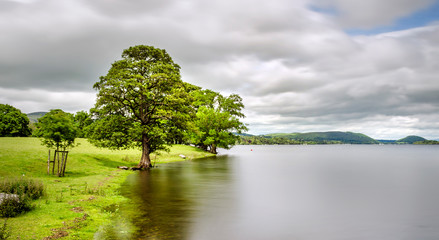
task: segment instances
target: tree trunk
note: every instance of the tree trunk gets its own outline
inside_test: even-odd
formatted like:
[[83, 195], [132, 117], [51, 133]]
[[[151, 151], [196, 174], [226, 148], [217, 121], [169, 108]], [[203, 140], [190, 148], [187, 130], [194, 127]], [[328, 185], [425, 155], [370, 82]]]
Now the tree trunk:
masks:
[[215, 144], [212, 144], [210, 147], [210, 153], [217, 154], [217, 148]]
[[147, 169], [151, 167], [151, 163], [150, 154], [149, 156], [150, 151], [148, 141], [148, 139], [146, 135], [143, 135], [142, 138], [142, 155], [141, 160], [138, 166], [138, 168], [142, 168]]

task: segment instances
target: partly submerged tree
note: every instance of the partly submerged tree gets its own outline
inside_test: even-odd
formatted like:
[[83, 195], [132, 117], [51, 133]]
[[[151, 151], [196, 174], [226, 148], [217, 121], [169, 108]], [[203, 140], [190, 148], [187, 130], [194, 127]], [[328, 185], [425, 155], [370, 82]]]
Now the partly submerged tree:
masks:
[[10, 105], [6, 104], [0, 104], [0, 137], [23, 137], [30, 136], [31, 132], [29, 125], [29, 120], [26, 114], [24, 114], [18, 109]]
[[38, 123], [36, 123], [36, 129], [35, 136], [42, 138], [42, 144], [50, 148], [54, 148], [57, 150], [65, 150], [68, 148], [73, 147], [77, 132], [77, 129], [74, 123], [74, 119], [72, 114], [64, 112], [60, 109], [53, 109], [42, 117], [38, 119]]
[[215, 154], [217, 153], [217, 148], [219, 147], [228, 149], [236, 143], [239, 138], [236, 134], [247, 130], [247, 126], [238, 119], [246, 116], [241, 112], [244, 107], [241, 96], [233, 94], [228, 97], [225, 97], [220, 94], [210, 90], [201, 90], [193, 93], [195, 96], [195, 106], [197, 109], [196, 118], [193, 120], [191, 129], [188, 133], [191, 142], [196, 145]]
[[96, 105], [91, 111], [93, 115], [94, 121], [89, 128], [89, 140], [97, 146], [115, 149], [125, 149], [139, 146], [143, 151], [138, 168], [151, 168], [150, 152], [166, 149], [166, 145], [176, 132], [176, 128], [182, 129], [189, 118], [189, 113], [192, 109], [188, 92], [196, 87], [182, 82], [180, 75], [180, 66], [176, 64], [165, 50], [143, 45], [139, 45], [123, 50], [122, 59], [114, 62], [106, 75], [101, 77], [99, 82], [95, 83], [94, 88], [98, 91]]

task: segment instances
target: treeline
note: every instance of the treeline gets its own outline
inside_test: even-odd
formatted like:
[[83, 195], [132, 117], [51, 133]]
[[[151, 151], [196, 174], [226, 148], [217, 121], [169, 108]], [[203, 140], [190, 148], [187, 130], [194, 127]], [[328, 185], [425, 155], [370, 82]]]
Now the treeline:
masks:
[[422, 145], [439, 145], [439, 141], [433, 140], [426, 140], [422, 141], [418, 141], [413, 143], [413, 144]]
[[42, 133], [41, 131], [42, 125], [42, 121], [48, 121], [47, 125], [52, 125], [51, 128], [56, 128], [55, 123], [58, 123], [58, 127], [59, 129], [61, 119], [64, 119], [65, 124], [69, 125], [73, 129], [75, 138], [86, 138], [86, 132], [85, 130], [93, 121], [89, 112], [83, 111], [79, 111], [74, 114], [66, 112], [60, 109], [54, 109], [47, 113], [42, 113], [36, 122], [30, 121], [28, 116], [19, 109], [7, 104], [0, 104], [0, 137], [41, 137]]
[[240, 136], [240, 137], [237, 142], [237, 145], [304, 145], [325, 144], [342, 144], [342, 141], [324, 140], [315, 141], [301, 140], [297, 140], [291, 139], [284, 137], [278, 137], [258, 136]]
[[[236, 143], [240, 138], [232, 132], [247, 130], [247, 127], [237, 119], [245, 116], [240, 112], [244, 106], [240, 97], [234, 93], [226, 97], [217, 92], [210, 90], [202, 90], [200, 88], [192, 91], [191, 96], [193, 103], [192, 107], [193, 111], [192, 118], [188, 118], [185, 124], [186, 129], [172, 128], [167, 137], [165, 143], [170, 144], [191, 144], [210, 152], [216, 153], [217, 147], [228, 148]], [[58, 144], [60, 147], [71, 146], [75, 138], [91, 138], [96, 134], [98, 121], [93, 115], [93, 108], [89, 111], [79, 111], [74, 114], [66, 112], [60, 109], [53, 109], [46, 113], [42, 111], [36, 122], [30, 121], [27, 115], [19, 109], [7, 104], [0, 104], [0, 137], [40, 137], [48, 139], [56, 138], [56, 136], [46, 136], [60, 134]], [[117, 129], [99, 129], [107, 132], [117, 131]], [[56, 148], [56, 144], [52, 144]]]

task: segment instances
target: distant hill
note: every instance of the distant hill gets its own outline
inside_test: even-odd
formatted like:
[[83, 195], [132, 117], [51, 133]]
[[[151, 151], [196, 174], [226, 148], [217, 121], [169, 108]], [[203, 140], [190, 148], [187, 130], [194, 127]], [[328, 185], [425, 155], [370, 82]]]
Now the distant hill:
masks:
[[410, 135], [412, 136], [408, 136], [404, 138], [400, 139], [395, 142], [398, 144], [412, 144], [416, 142], [419, 142], [426, 141], [426, 139], [418, 136], [416, 136]]
[[321, 143], [333, 141], [342, 143], [347, 144], [379, 144], [379, 142], [371, 138], [366, 135], [359, 133], [347, 132], [331, 131], [329, 132], [321, 132], [299, 133], [281, 133], [262, 135], [265, 137], [280, 137], [287, 138], [293, 140], [298, 140], [314, 142]]
[[35, 112], [31, 113], [28, 113], [27, 115], [29, 119], [30, 122], [33, 123], [37, 123], [39, 118], [43, 117], [47, 112]]
[[250, 137], [255, 135], [244, 133], [232, 133], [238, 136], [243, 136]]

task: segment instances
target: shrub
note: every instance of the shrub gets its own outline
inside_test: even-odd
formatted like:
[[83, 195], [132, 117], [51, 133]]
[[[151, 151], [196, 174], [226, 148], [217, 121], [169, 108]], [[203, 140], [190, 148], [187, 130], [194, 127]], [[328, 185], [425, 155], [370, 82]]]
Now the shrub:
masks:
[[0, 181], [0, 217], [14, 217], [24, 212], [30, 211], [33, 207], [31, 201], [39, 198], [44, 195], [44, 187], [42, 183], [31, 179], [18, 178], [16, 179], [5, 179], [2, 181]]
[[30, 179], [21, 178], [17, 178], [15, 179], [5, 179], [2, 181], [0, 181], [0, 192], [12, 194], [16, 194], [20, 196], [25, 196], [33, 200], [38, 199], [44, 195], [44, 187], [42, 183], [41, 182]]
[[30, 211], [32, 208], [32, 206], [30, 202], [30, 199], [25, 197], [4, 197], [0, 205], [0, 217], [14, 217], [24, 212]]

